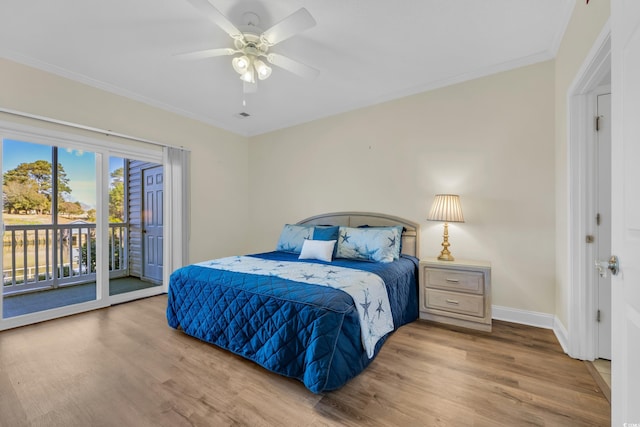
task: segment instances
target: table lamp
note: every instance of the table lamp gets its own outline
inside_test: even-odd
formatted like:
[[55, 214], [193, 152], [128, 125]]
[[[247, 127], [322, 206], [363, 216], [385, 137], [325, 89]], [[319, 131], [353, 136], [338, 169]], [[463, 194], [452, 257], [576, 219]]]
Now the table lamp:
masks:
[[449, 250], [448, 233], [448, 222], [464, 222], [463, 216], [460, 203], [460, 199], [458, 195], [444, 194], [437, 194], [435, 197], [430, 211], [427, 220], [434, 221], [443, 221], [444, 225], [443, 244], [442, 242], [443, 249], [438, 257], [438, 260], [445, 261], [455, 261]]

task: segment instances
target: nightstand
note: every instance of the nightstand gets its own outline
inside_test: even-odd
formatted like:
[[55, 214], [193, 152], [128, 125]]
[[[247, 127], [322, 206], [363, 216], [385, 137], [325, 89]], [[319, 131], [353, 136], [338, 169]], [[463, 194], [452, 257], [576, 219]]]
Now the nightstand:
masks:
[[486, 331], [491, 331], [492, 320], [491, 299], [491, 264], [487, 262], [462, 260], [450, 261], [440, 261], [435, 258], [428, 258], [420, 261], [419, 280], [419, 302], [420, 318], [455, 325]]

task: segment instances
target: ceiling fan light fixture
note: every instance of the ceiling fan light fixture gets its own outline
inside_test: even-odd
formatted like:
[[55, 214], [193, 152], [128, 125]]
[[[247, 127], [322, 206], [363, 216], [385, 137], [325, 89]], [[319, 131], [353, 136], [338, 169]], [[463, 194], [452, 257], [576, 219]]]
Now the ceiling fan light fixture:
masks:
[[300, 8], [263, 32], [259, 27], [260, 20], [258, 15], [252, 12], [248, 12], [243, 15], [246, 32], [239, 29], [223, 14], [211, 4], [213, 0], [186, 0], [232, 38], [234, 48], [217, 48], [188, 53], [183, 56], [193, 59], [209, 58], [226, 55], [232, 56], [232, 66], [243, 82], [243, 89], [245, 93], [252, 93], [256, 91], [257, 83], [255, 81], [269, 79], [273, 69], [264, 61], [303, 77], [315, 78], [319, 71], [282, 55], [274, 54], [269, 52], [271, 47], [291, 37], [316, 25], [316, 21], [305, 8]]
[[232, 65], [235, 71], [241, 75], [249, 71], [251, 65], [251, 61], [250, 60], [246, 55], [244, 55], [237, 57], [233, 58], [232, 63]]
[[240, 75], [240, 79], [248, 83], [255, 83], [254, 69], [249, 69], [248, 70]]
[[264, 62], [258, 59], [257, 58], [254, 62], [254, 67], [257, 73], [259, 80], [265, 80], [271, 75], [272, 71], [271, 67], [267, 66]]

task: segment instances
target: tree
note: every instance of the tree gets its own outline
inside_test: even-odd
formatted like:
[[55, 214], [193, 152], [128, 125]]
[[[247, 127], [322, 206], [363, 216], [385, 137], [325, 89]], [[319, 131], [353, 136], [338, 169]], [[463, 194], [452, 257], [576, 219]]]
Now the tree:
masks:
[[68, 202], [64, 201], [60, 203], [58, 209], [60, 214], [67, 214], [68, 218], [70, 218], [74, 215], [81, 215], [84, 211], [81, 206], [79, 202]]
[[122, 167], [115, 170], [111, 174], [111, 180], [109, 194], [109, 218], [110, 222], [124, 222], [125, 191], [124, 190], [124, 170]]
[[38, 193], [37, 188], [33, 182], [7, 181], [3, 186], [4, 200], [4, 205], [8, 213], [18, 213], [23, 212], [27, 213], [33, 210], [41, 212], [49, 208], [50, 204], [44, 195]]
[[[44, 196], [48, 202], [48, 207], [45, 202], [37, 207], [33, 208], [41, 212], [49, 208], [52, 199], [51, 195], [52, 187], [52, 173], [53, 171], [51, 162], [44, 160], [39, 160], [29, 163], [20, 163], [17, 167], [6, 172], [3, 176], [5, 184], [16, 183], [26, 185], [25, 191], [30, 191], [34, 190], [39, 194]], [[58, 162], [58, 198], [60, 202], [64, 200], [64, 193], [69, 195], [72, 191], [68, 184], [69, 180], [62, 165]]]
[[97, 215], [96, 209], [92, 208], [87, 211], [87, 221], [91, 223], [95, 223], [96, 221], [96, 213]]

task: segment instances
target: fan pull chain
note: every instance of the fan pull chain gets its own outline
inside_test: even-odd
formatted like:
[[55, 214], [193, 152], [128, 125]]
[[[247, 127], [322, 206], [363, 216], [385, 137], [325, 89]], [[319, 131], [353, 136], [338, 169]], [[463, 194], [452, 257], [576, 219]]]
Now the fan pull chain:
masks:
[[244, 89], [244, 82], [241, 86], [242, 94], [242, 106], [245, 107], [246, 107], [246, 93]]

